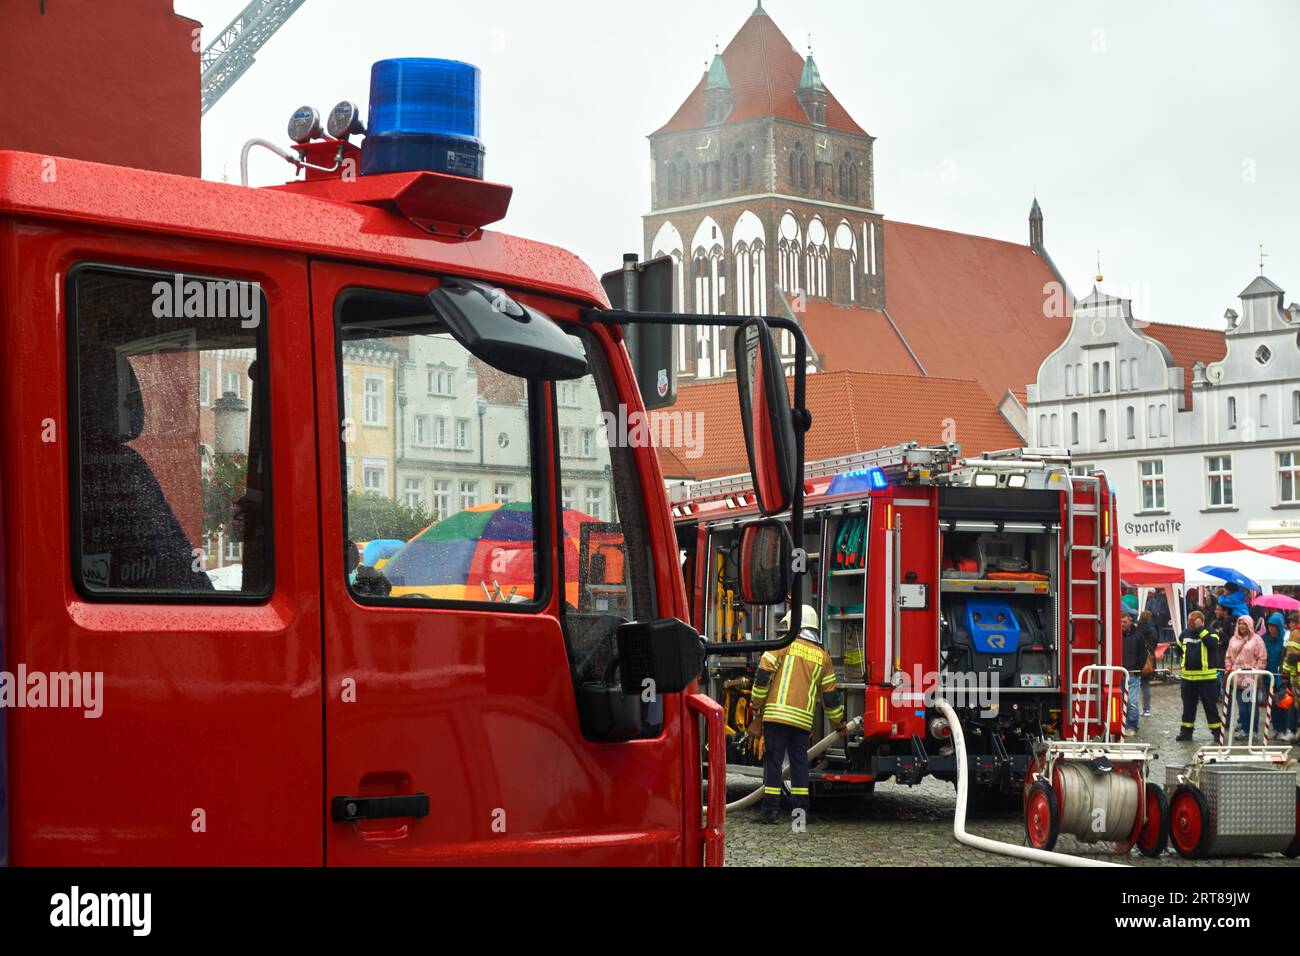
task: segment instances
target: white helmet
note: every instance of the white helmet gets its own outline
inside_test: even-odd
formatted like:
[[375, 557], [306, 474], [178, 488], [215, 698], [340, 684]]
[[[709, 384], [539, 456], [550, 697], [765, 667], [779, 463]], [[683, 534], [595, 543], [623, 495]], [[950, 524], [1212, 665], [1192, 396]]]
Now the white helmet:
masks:
[[[811, 630], [819, 634], [820, 630], [819, 618], [815, 608], [805, 603], [802, 607], [800, 630]], [[778, 632], [787, 633], [790, 629], [791, 615], [788, 610], [778, 623]]]

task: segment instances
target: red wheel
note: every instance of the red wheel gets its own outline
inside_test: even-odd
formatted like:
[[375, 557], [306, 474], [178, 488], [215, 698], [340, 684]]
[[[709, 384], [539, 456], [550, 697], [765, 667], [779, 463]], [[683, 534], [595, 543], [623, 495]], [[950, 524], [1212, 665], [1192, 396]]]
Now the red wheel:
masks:
[[1167, 847], [1170, 831], [1169, 803], [1163, 790], [1155, 784], [1147, 782], [1145, 792], [1144, 820], [1137, 839], [1138, 850], [1144, 857], [1155, 858], [1164, 853]]
[[1169, 802], [1170, 837], [1178, 854], [1186, 859], [1198, 859], [1205, 856], [1209, 835], [1207, 824], [1208, 818], [1208, 805], [1204, 796], [1198, 788], [1190, 784], [1184, 784], [1177, 788]]
[[1027, 768], [1022, 791], [1022, 813], [1027, 813], [1029, 792], [1038, 770], [1038, 764], [1037, 757], [1031, 757]]
[[1051, 787], [1041, 781], [1036, 781], [1030, 788], [1026, 802], [1025, 828], [1027, 844], [1037, 849], [1049, 851], [1053, 849], [1059, 835], [1060, 817], [1058, 800]]
[[1297, 832], [1291, 843], [1284, 852], [1285, 856], [1289, 858], [1294, 858], [1300, 855], [1300, 786], [1297, 789]]

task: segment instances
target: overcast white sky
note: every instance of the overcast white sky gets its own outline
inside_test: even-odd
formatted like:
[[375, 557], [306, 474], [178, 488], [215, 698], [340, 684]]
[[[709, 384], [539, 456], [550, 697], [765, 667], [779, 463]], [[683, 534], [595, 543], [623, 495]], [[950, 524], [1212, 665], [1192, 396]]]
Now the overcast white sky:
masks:
[[[1300, 302], [1300, 3], [1100, 0], [765, 0], [764, 6], [801, 53], [810, 34], [823, 79], [858, 122], [876, 138], [876, 206], [889, 218], [1026, 243], [1026, 216], [1035, 191], [1044, 210], [1047, 247], [1078, 295], [1091, 288], [1099, 248], [1105, 290], [1133, 299], [1138, 319], [1215, 327], [1257, 271], [1262, 242], [1266, 274]], [[617, 266], [624, 251], [642, 251], [641, 217], [649, 207], [648, 134], [666, 121], [696, 83], [717, 38], [725, 46], [753, 9], [755, 0], [660, 0], [656, 3], [384, 0], [307, 0], [204, 121], [204, 176], [237, 180], [239, 147], [253, 135], [285, 141], [284, 126], [296, 105], [311, 104], [324, 114], [340, 98], [366, 105], [370, 63], [397, 55], [467, 59], [484, 70], [483, 125], [489, 178], [516, 187], [506, 230], [571, 248], [599, 273]], [[243, 7], [246, 0], [175, 0], [176, 11], [203, 22], [205, 43]], [[282, 181], [289, 168], [263, 152], [252, 161], [254, 184]]]

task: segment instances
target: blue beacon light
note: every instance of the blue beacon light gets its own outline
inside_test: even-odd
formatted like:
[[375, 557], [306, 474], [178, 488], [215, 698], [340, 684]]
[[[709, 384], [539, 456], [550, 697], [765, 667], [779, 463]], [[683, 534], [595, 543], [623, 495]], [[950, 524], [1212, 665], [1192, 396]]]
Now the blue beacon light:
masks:
[[873, 490], [882, 490], [888, 487], [888, 481], [882, 469], [878, 468], [871, 468], [868, 473], [870, 485]]
[[461, 61], [421, 58], [401, 58], [378, 61], [372, 66], [368, 131], [362, 146], [361, 175], [427, 170], [483, 180], [485, 147], [479, 137], [479, 119], [481, 76], [479, 68]]

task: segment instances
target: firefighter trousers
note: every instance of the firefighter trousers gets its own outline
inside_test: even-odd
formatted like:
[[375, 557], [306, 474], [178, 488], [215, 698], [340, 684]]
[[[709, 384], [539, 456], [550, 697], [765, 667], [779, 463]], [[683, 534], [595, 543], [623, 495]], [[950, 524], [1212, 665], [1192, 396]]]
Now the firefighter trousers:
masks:
[[1189, 735], [1195, 727], [1196, 711], [1198, 704], [1203, 708], [1208, 729], [1216, 734], [1220, 731], [1221, 721], [1218, 709], [1219, 683], [1216, 679], [1200, 680], [1188, 680], [1184, 679], [1181, 684], [1182, 708], [1181, 732]]
[[764, 759], [764, 792], [761, 809], [764, 814], [779, 812], [783, 763], [788, 754], [790, 768], [790, 787], [794, 808], [807, 810], [809, 806], [809, 767], [807, 754], [810, 740], [810, 731], [780, 723], [764, 721], [763, 726], [765, 754]]

